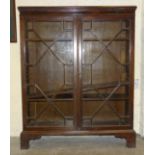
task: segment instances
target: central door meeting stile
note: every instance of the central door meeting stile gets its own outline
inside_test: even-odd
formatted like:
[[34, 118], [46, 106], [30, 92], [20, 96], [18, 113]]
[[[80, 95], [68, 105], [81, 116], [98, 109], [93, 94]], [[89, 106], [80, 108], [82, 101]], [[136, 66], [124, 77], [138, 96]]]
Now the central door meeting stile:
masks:
[[81, 24], [79, 16], [76, 16], [75, 14], [74, 19], [75, 19], [74, 24], [74, 63], [75, 61], [74, 68], [74, 77], [75, 81], [74, 86], [75, 102], [75, 110], [74, 108], [75, 112], [75, 129], [78, 130], [81, 128], [81, 121], [82, 115], [81, 117], [82, 112], [81, 105]]

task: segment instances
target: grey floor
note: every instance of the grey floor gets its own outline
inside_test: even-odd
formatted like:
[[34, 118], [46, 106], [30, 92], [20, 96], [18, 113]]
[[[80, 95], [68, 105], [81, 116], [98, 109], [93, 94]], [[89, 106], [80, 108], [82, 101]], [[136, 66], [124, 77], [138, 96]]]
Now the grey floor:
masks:
[[34, 140], [30, 142], [30, 148], [27, 150], [20, 150], [20, 147], [19, 138], [11, 138], [11, 155], [143, 155], [144, 149], [144, 143], [142, 138], [138, 136], [137, 137], [137, 144], [136, 148], [127, 148], [125, 145], [125, 140], [117, 138], [112, 137], [98, 136], [90, 136], [92, 137], [86, 136], [79, 136], [75, 137], [75, 136], [66, 137], [62, 136], [58, 137], [54, 137], [42, 137], [42, 138], [38, 140]]

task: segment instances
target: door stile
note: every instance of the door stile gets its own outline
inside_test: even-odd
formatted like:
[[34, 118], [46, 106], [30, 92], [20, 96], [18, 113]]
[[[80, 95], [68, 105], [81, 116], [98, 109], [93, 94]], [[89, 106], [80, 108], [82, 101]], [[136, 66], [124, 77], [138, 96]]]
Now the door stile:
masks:
[[133, 115], [134, 115], [133, 113], [134, 109], [133, 105], [134, 107], [133, 103], [134, 105], [134, 48], [135, 44], [134, 46], [135, 34], [134, 36], [135, 32], [135, 14], [133, 14], [131, 19], [130, 20], [130, 33], [129, 35], [130, 39], [129, 37], [130, 42], [129, 47], [129, 60], [130, 64], [129, 79], [130, 83], [129, 92], [129, 99], [130, 97], [129, 104], [129, 112], [130, 118], [129, 122], [131, 126], [132, 129], [133, 127], [133, 117], [134, 119]]
[[81, 24], [79, 16], [74, 16], [74, 126], [75, 130], [80, 130], [81, 126], [82, 111], [81, 106]]
[[23, 106], [22, 104], [23, 120], [23, 129], [25, 129], [27, 125], [27, 107], [28, 109], [27, 104], [27, 95], [26, 97], [27, 91], [27, 81], [25, 75], [27, 75], [27, 71], [25, 70], [27, 70], [25, 65], [26, 63], [27, 52], [26, 47], [26, 43], [24, 39], [25, 39], [26, 35], [25, 29], [26, 23], [24, 19], [24, 16], [22, 15], [20, 15], [20, 28], [21, 32], [20, 36], [21, 42], [21, 74], [22, 82], [21, 80], [22, 86], [22, 98]]

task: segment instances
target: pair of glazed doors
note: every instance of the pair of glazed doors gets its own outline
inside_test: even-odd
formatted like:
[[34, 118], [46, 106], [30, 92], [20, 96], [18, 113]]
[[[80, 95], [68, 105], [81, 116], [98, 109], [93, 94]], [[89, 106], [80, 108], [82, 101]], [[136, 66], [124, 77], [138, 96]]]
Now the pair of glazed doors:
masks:
[[24, 59], [24, 73], [26, 93], [25, 117], [26, 126], [33, 127], [43, 127], [75, 129], [84, 129], [89, 128], [100, 129], [111, 127], [127, 127], [131, 125], [132, 115], [132, 101], [131, 94], [132, 90], [131, 83], [131, 67], [132, 34], [132, 20], [125, 17], [120, 17], [114, 14], [112, 18], [103, 14], [94, 15], [70, 14], [71, 15], [51, 16], [36, 16], [24, 21], [24, 42], [25, 46]]

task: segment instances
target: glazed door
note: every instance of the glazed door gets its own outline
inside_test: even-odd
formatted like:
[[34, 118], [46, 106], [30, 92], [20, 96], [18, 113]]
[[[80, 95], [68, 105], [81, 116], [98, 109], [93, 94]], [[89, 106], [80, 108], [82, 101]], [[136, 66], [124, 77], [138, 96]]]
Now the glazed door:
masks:
[[50, 18], [46, 19], [37, 16], [34, 20], [27, 20], [25, 28], [26, 52], [25, 56], [26, 72], [25, 70], [26, 78], [26, 85], [27, 89], [26, 91], [27, 95], [26, 104], [26, 120], [27, 126], [34, 127], [70, 127], [72, 128], [75, 121], [74, 118], [74, 106], [75, 102], [74, 97], [74, 59], [74, 21], [72, 17]]
[[108, 19], [99, 19], [87, 17], [82, 20], [81, 45], [81, 75], [82, 73], [81, 82], [81, 94], [82, 124], [82, 128], [102, 127], [113, 126], [123, 126], [128, 125], [131, 117], [130, 112], [131, 109], [129, 97], [130, 93], [130, 89], [129, 85], [130, 81], [130, 76], [129, 51], [130, 29], [130, 21], [126, 19], [112, 20]]

